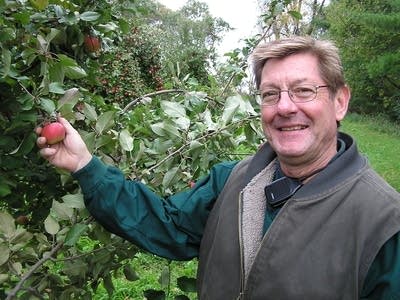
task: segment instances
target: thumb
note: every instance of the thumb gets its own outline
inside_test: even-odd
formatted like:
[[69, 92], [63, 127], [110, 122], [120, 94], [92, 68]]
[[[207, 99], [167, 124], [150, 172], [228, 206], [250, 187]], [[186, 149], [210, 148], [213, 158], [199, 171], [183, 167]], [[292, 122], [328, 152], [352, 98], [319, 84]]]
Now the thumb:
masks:
[[70, 134], [76, 132], [75, 127], [74, 129], [72, 125], [71, 125], [69, 121], [68, 121], [64, 118], [59, 116], [57, 119], [64, 127], [66, 131], [66, 134]]

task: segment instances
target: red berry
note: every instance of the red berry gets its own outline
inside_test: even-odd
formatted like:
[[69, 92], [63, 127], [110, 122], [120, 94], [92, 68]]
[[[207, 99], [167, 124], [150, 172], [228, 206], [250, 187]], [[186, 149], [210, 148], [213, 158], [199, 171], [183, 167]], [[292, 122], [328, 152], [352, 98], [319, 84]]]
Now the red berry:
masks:
[[55, 144], [61, 141], [65, 138], [65, 129], [63, 125], [61, 123], [57, 122], [53, 122], [47, 124], [43, 127], [41, 132], [41, 136], [46, 138], [48, 144], [51, 145]]

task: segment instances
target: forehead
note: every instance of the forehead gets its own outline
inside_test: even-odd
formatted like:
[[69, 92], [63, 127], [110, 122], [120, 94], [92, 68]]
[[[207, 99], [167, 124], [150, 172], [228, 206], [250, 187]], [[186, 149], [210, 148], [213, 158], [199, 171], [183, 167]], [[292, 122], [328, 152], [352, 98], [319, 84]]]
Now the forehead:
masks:
[[319, 83], [322, 81], [318, 65], [318, 60], [316, 56], [309, 53], [299, 53], [287, 56], [283, 58], [274, 58], [267, 60], [262, 70], [260, 86], [267, 85], [284, 85], [296, 83]]

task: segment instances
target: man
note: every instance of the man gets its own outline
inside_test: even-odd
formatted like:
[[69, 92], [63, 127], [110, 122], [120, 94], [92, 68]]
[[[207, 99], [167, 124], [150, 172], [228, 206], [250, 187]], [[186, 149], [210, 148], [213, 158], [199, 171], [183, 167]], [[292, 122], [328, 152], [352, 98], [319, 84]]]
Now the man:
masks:
[[218, 164], [191, 189], [163, 199], [139, 182], [126, 180], [118, 169], [106, 166], [90, 154], [79, 135], [65, 119], [60, 119], [66, 129], [66, 139], [61, 143], [47, 148], [45, 138], [37, 138], [42, 155], [56, 166], [69, 170], [82, 188], [87, 208], [105, 228], [160, 256], [181, 260], [199, 257], [198, 281], [198, 299], [308, 299], [396, 299], [400, 297], [400, 195], [376, 174], [357, 150], [354, 140], [344, 133], [338, 133], [338, 125], [346, 114], [351, 93], [344, 80], [338, 51], [332, 43], [305, 37], [293, 37], [261, 45], [255, 49], [253, 56], [256, 85], [260, 92], [261, 118], [267, 141], [256, 154], [240, 162], [229, 162]]

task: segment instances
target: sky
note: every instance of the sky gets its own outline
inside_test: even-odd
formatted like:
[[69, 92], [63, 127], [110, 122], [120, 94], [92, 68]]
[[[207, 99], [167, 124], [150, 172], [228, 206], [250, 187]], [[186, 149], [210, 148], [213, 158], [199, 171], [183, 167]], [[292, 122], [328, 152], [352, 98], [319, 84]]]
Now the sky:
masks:
[[[240, 39], [246, 38], [256, 33], [256, 24], [258, 13], [256, 7], [256, 0], [240, 0], [236, 1], [228, 0], [200, 0], [208, 4], [211, 14], [215, 17], [220, 17], [225, 21], [229, 23], [231, 27], [236, 28], [225, 35], [219, 49], [219, 53], [222, 57], [223, 52], [224, 53], [239, 47], [244, 44], [240, 43]], [[186, 2], [186, 0], [158, 0], [158, 1], [172, 10], [176, 10], [182, 7]]]

